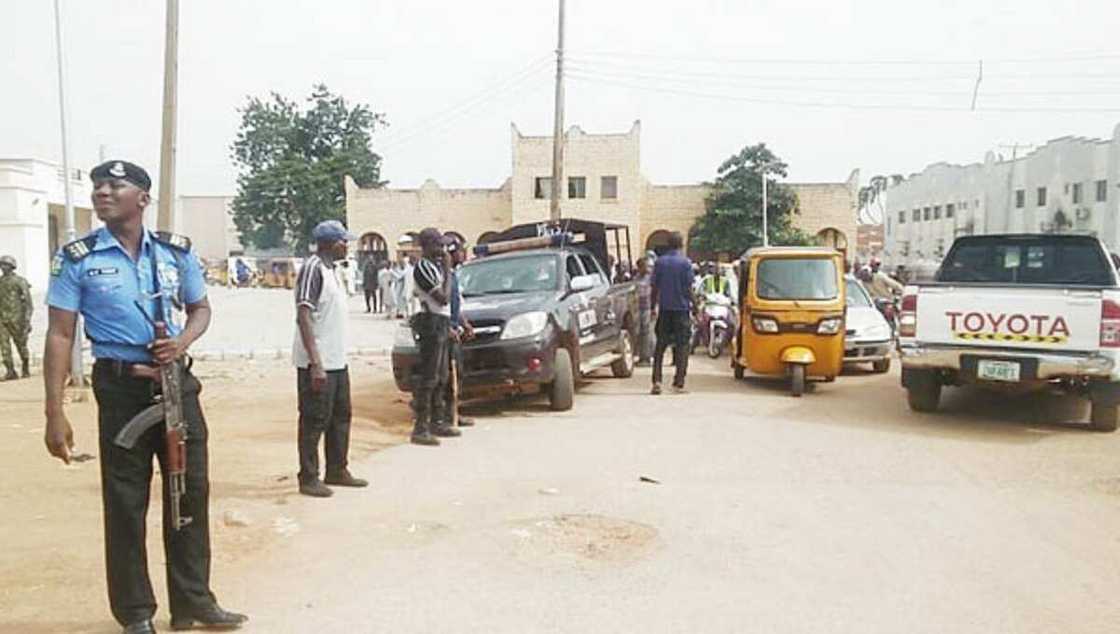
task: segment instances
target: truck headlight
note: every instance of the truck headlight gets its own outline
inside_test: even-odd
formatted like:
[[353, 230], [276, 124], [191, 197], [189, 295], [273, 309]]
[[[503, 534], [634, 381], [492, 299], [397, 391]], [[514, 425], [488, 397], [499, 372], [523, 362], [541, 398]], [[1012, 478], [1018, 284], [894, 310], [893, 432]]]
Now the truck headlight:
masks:
[[548, 319], [548, 313], [541, 311], [535, 311], [518, 315], [510, 319], [505, 326], [499, 339], [512, 339], [528, 337], [539, 334], [546, 326]]
[[394, 347], [409, 348], [416, 346], [416, 342], [411, 328], [405, 325], [401, 325], [396, 330], [393, 343]]
[[838, 317], [822, 319], [818, 325], [818, 334], [825, 335], [833, 335], [839, 332], [843, 323], [843, 319]]
[[752, 319], [752, 323], [755, 330], [760, 333], [766, 333], [770, 334], [779, 332], [779, 328], [778, 323], [775, 319], [763, 317], [756, 317]]

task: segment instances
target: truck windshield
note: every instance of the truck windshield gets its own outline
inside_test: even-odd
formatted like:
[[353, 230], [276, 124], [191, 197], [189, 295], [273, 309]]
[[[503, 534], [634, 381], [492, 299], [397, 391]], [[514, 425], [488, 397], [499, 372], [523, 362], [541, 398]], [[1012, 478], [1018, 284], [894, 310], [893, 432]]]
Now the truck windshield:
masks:
[[944, 282], [1062, 285], [1112, 286], [1114, 282], [1111, 266], [1095, 240], [1074, 238], [1049, 239], [1042, 235], [1034, 239], [984, 239], [959, 243], [952, 249], [939, 270], [937, 280]]
[[558, 289], [557, 258], [553, 255], [533, 256], [477, 260], [463, 266], [459, 272], [460, 289], [464, 297], [471, 297], [494, 294], [506, 294], [553, 290]]
[[758, 296], [763, 299], [776, 300], [826, 300], [836, 298], [838, 294], [836, 269], [832, 259], [818, 258], [772, 258], [762, 260], [758, 266]]

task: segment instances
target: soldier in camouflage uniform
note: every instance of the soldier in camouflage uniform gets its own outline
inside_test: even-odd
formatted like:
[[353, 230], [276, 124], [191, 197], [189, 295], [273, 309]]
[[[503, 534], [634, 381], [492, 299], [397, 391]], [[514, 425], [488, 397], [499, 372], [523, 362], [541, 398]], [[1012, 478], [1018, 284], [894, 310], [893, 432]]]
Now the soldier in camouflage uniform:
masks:
[[30, 376], [29, 369], [30, 358], [27, 343], [31, 328], [31, 318], [33, 307], [29, 284], [25, 279], [15, 273], [17, 266], [16, 260], [10, 256], [1, 256], [0, 261], [0, 335], [0, 353], [6, 372], [3, 380], [18, 379], [15, 369], [9, 340], [14, 340], [22, 363], [22, 374], [24, 378]]

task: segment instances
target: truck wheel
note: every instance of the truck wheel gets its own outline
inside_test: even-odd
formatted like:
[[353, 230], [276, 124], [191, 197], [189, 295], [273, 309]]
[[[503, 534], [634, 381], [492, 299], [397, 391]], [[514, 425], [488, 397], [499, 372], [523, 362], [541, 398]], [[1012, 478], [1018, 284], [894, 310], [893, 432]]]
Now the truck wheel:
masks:
[[1090, 427], [1094, 430], [1104, 432], [1115, 432], [1118, 427], [1118, 419], [1120, 419], [1120, 408], [1115, 405], [1110, 405], [1099, 402], [1092, 402], [1090, 412]]
[[558, 348], [554, 360], [555, 379], [549, 386], [548, 395], [551, 409], [555, 411], [567, 411], [573, 407], [575, 382], [570, 352], [564, 348]]
[[612, 375], [617, 378], [628, 378], [632, 376], [634, 369], [634, 362], [632, 342], [632, 337], [629, 330], [623, 328], [620, 332], [619, 340], [616, 352], [620, 354], [620, 358], [611, 364]]
[[908, 394], [908, 404], [911, 410], [917, 412], [933, 412], [938, 409], [942, 386], [935, 375], [933, 373], [912, 378], [907, 388]]
[[791, 367], [791, 394], [795, 397], [800, 397], [804, 393], [805, 387], [805, 366], [801, 364], [793, 364]]
[[889, 372], [891, 365], [891, 360], [889, 358], [873, 362], [873, 372], [881, 374]]

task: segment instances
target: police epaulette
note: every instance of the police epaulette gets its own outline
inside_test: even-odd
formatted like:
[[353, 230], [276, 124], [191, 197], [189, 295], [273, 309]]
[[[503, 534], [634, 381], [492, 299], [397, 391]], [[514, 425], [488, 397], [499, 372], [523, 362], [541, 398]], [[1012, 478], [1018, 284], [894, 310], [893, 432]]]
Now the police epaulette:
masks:
[[91, 253], [97, 241], [96, 235], [92, 234], [69, 243], [63, 246], [62, 250], [71, 261], [75, 262], [79, 261]]
[[189, 252], [191, 247], [191, 242], [189, 238], [182, 235], [164, 231], [157, 231], [153, 233], [155, 237], [161, 243]]

